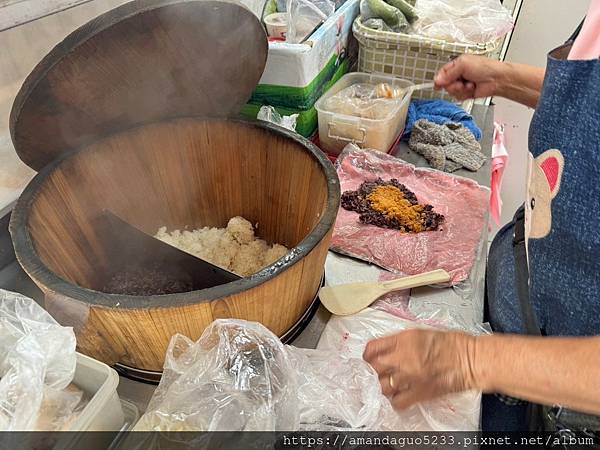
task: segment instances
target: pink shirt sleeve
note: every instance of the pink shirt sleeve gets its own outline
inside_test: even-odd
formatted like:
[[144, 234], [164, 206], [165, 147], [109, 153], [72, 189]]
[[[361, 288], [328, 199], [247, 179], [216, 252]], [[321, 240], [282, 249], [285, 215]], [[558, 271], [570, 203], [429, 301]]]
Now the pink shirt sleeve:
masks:
[[580, 32], [578, 36], [575, 40], [569, 53], [568, 60], [587, 60], [600, 58], [600, 0], [591, 0], [588, 12]]

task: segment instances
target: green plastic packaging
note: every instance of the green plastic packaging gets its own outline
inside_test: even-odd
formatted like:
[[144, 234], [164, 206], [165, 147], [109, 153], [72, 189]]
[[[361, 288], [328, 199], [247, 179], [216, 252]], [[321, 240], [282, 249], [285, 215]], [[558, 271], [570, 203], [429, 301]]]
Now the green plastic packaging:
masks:
[[419, 18], [415, 11], [414, 7], [405, 0], [385, 0], [388, 4], [400, 10], [407, 20], [411, 24]]

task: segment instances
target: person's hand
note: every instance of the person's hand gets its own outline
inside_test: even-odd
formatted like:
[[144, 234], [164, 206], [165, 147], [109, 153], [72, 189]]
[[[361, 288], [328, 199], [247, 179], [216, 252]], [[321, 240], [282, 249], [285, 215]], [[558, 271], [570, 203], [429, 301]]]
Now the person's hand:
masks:
[[434, 79], [436, 89], [444, 89], [451, 95], [459, 100], [463, 100], [473, 98], [478, 98], [498, 95], [501, 87], [506, 69], [505, 63], [495, 61], [485, 57], [473, 55], [462, 55], [457, 58], [444, 65], [438, 72]]
[[445, 394], [478, 388], [474, 371], [475, 343], [477, 338], [463, 333], [422, 330], [414, 330], [402, 331], [395, 335], [374, 340], [367, 344], [363, 357], [377, 372], [384, 393], [396, 409], [404, 409], [416, 403], [431, 399]]

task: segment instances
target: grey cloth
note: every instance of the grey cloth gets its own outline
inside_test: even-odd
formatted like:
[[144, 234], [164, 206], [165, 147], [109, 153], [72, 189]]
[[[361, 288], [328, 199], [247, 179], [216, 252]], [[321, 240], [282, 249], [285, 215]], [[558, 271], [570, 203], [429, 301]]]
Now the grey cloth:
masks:
[[477, 171], [485, 163], [486, 158], [481, 151], [481, 147], [471, 132], [461, 124], [455, 123], [450, 123], [439, 125], [424, 119], [415, 122], [408, 145], [411, 150], [422, 155], [434, 169], [449, 172], [453, 172], [462, 168], [472, 171]]

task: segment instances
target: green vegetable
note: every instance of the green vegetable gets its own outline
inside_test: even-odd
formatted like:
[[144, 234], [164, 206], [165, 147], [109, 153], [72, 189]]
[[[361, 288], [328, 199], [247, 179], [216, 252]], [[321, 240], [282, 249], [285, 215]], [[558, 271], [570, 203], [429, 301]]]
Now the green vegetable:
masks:
[[391, 27], [401, 27], [408, 24], [407, 20], [399, 9], [389, 4], [382, 0], [367, 0], [368, 5], [374, 15], [375, 16], [383, 19], [386, 24]]
[[263, 14], [263, 19], [269, 15], [277, 12], [277, 5], [276, 0], [268, 0], [264, 7]]
[[400, 10], [405, 16], [409, 23], [412, 23], [418, 19], [418, 17], [412, 5], [405, 0], [384, 0], [389, 4]]
[[406, 0], [407, 4], [408, 3], [413, 7], [415, 6], [416, 2], [416, 0]]

